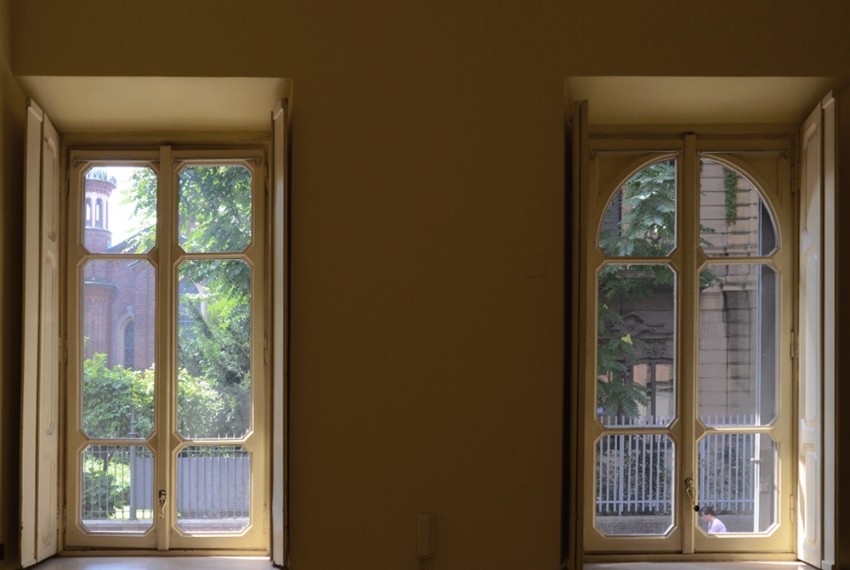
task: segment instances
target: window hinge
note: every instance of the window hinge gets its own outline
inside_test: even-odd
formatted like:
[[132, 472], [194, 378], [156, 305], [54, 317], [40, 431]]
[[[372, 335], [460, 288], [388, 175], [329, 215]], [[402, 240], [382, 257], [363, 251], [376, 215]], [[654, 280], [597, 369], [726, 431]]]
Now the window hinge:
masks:
[[790, 354], [792, 359], [798, 358], [798, 353], [799, 349], [798, 342], [798, 336], [797, 331], [792, 330], [791, 335]]
[[264, 337], [264, 345], [263, 349], [264, 355], [264, 363], [267, 364], [269, 363], [268, 344], [268, 339], [267, 335], [265, 336]]
[[796, 497], [793, 493], [790, 496], [790, 508], [791, 522], [796, 522]]
[[791, 191], [792, 195], [797, 193], [799, 188], [800, 182], [797, 176], [797, 171], [796, 166], [792, 164], [790, 167]]
[[59, 359], [62, 364], [67, 364], [68, 360], [68, 354], [67, 339], [64, 337], [59, 337]]

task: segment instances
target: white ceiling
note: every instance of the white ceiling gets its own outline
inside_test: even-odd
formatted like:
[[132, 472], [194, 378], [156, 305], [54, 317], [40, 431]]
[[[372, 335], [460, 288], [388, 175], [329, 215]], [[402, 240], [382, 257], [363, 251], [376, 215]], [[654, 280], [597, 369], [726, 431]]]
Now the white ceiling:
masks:
[[288, 79], [274, 78], [98, 77], [23, 76], [17, 78], [25, 90], [45, 111], [61, 133], [106, 132], [239, 131], [271, 131], [270, 113], [281, 99], [289, 95], [290, 83]]
[[570, 77], [566, 83], [568, 102], [588, 100], [588, 123], [600, 125], [627, 124], [794, 124], [802, 122], [814, 106], [837, 82], [834, 78], [818, 77]]

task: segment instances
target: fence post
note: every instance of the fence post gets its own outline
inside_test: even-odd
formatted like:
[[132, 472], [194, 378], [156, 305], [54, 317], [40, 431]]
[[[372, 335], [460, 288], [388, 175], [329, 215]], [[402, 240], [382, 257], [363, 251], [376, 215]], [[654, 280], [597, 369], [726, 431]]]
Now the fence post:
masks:
[[[133, 521], [137, 520], [136, 483], [136, 445], [130, 445], [129, 456], [129, 475], [130, 479], [129, 500], [129, 520]], [[129, 426], [130, 426], [129, 437], [132, 439], [138, 436], [135, 429], [136, 427], [135, 408], [131, 406], [131, 412]]]

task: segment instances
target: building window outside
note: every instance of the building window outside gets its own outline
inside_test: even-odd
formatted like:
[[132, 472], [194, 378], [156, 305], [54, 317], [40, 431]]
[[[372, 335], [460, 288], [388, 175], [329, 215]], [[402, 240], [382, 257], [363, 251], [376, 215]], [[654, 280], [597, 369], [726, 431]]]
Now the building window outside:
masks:
[[130, 369], [135, 369], [135, 320], [129, 317], [122, 328], [122, 332], [121, 336], [122, 340], [122, 363], [125, 368]]

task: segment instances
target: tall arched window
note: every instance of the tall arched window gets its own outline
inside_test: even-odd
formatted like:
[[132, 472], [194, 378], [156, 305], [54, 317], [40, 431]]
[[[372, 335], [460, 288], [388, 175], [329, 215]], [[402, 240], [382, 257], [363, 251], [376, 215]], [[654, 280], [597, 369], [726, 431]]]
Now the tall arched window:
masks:
[[131, 369], [135, 369], [135, 321], [132, 317], [128, 317], [125, 321], [121, 329], [121, 351], [122, 365], [126, 368]]
[[[581, 495], [592, 499], [584, 502], [585, 552], [648, 551], [730, 551], [790, 548], [793, 524], [786, 494], [791, 485], [791, 358], [787, 351], [792, 325], [790, 286], [793, 246], [780, 238], [793, 226], [787, 149], [771, 149], [759, 154], [737, 151], [736, 143], [692, 136], [662, 140], [614, 143], [601, 136], [598, 152], [590, 154], [588, 194], [582, 201], [585, 219], [591, 229], [583, 249], [583, 318], [589, 331], [582, 371], [584, 480]], [[695, 507], [711, 507], [729, 530], [720, 534], [694, 513]]]
[[99, 228], [103, 227], [103, 203], [102, 199], [97, 199], [95, 209], [95, 227]]
[[91, 227], [93, 222], [92, 217], [92, 203], [91, 198], [86, 198], [85, 203], [85, 227]]

